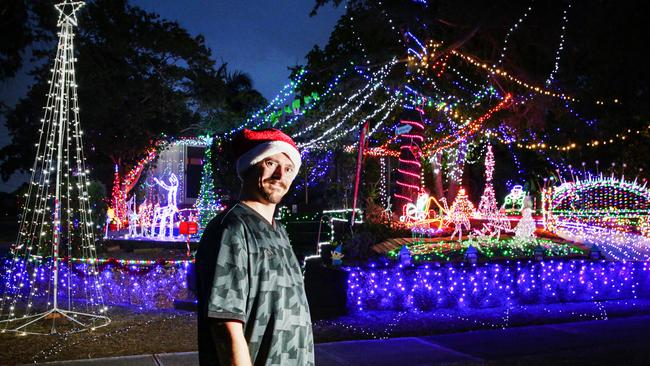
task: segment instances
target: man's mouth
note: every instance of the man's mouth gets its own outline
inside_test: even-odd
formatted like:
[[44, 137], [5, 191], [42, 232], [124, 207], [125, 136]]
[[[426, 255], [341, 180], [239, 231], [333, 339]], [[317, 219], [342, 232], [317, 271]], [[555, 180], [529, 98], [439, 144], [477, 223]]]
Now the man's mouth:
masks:
[[284, 185], [278, 182], [267, 182], [268, 185], [273, 188], [279, 189], [283, 189], [285, 188]]

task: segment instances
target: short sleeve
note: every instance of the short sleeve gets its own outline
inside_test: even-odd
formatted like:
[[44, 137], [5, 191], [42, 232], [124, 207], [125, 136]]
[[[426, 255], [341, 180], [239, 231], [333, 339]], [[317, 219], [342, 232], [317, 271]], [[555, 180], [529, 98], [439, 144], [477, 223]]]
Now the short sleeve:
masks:
[[224, 226], [219, 239], [218, 248], [213, 284], [208, 301], [208, 317], [220, 319], [231, 319], [245, 322], [246, 316], [246, 307], [249, 289], [248, 268], [248, 252], [243, 223], [236, 221]]

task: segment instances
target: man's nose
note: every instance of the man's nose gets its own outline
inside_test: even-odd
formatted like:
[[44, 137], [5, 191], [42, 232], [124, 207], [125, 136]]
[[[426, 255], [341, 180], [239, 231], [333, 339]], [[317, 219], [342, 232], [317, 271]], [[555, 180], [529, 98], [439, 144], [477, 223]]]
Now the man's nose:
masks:
[[280, 179], [285, 175], [284, 171], [282, 166], [278, 165], [274, 171], [272, 175], [273, 178]]

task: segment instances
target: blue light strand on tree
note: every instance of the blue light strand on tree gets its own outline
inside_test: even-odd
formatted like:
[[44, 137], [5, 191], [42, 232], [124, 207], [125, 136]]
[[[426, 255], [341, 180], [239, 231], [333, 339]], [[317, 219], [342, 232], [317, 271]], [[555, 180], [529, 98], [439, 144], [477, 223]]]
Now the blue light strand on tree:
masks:
[[302, 191], [307, 183], [309, 188], [325, 177], [333, 165], [332, 163], [334, 154], [332, 150], [327, 150], [323, 155], [319, 156], [315, 153], [303, 152], [303, 161], [308, 162], [309, 166], [306, 180], [302, 179], [294, 186], [294, 191]]

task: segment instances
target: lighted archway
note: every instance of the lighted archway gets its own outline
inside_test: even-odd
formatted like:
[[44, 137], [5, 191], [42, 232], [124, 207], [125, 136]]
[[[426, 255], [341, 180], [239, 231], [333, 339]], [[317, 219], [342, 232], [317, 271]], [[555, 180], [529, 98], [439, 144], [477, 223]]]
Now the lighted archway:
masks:
[[595, 177], [591, 176], [587, 179], [564, 183], [558, 187], [552, 188], [544, 193], [545, 222], [551, 230], [560, 222], [596, 226], [630, 232], [637, 232], [650, 213], [650, 191], [645, 184], [641, 185], [636, 181], [630, 182], [621, 177], [620, 179], [613, 176], [605, 177], [601, 176]]

